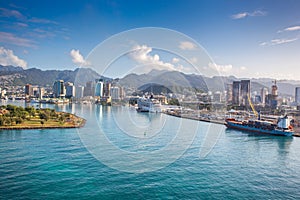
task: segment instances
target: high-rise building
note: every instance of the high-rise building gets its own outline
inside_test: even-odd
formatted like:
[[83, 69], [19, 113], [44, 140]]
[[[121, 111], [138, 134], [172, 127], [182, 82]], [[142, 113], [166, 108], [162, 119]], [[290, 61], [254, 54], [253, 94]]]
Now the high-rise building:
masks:
[[53, 91], [54, 97], [59, 98], [64, 98], [66, 94], [65, 86], [64, 85], [64, 81], [62, 80], [57, 80], [56, 82], [55, 80], [53, 87]]
[[1, 95], [1, 98], [6, 96], [6, 91], [7, 90], [3, 89], [1, 91], [0, 97]]
[[27, 84], [25, 86], [25, 95], [28, 96], [32, 96], [33, 95], [33, 91], [32, 86], [33, 85]]
[[110, 95], [111, 97], [110, 89], [111, 91], [111, 83], [109, 82], [105, 82], [103, 88], [103, 96], [109, 97]]
[[39, 89], [38, 92], [38, 98], [41, 99], [43, 98], [45, 91], [46, 90], [42, 87], [37, 88]]
[[120, 100], [121, 99], [120, 96], [120, 88], [116, 86], [112, 86], [114, 87], [111, 87], [110, 91], [112, 99], [113, 100]]
[[233, 85], [231, 84], [227, 84], [226, 93], [226, 100], [228, 104], [231, 104], [233, 99]]
[[232, 104], [236, 105], [240, 105], [247, 106], [250, 104], [249, 101], [251, 88], [250, 85], [250, 80], [243, 80], [239, 81], [233, 81], [232, 88]]
[[241, 80], [241, 91], [240, 96], [242, 101], [241, 104], [245, 106], [249, 106], [250, 92], [251, 88], [250, 87], [250, 80]]
[[98, 97], [102, 97], [103, 95], [103, 85], [104, 85], [102, 80], [99, 80], [96, 84], [95, 88], [95, 92], [94, 96]]
[[84, 86], [77, 86], [75, 90], [76, 90], [75, 95], [75, 97], [79, 99], [83, 97], [84, 95]]
[[275, 80], [273, 85], [272, 86], [271, 96], [270, 103], [271, 109], [276, 109], [278, 105], [278, 88], [276, 82], [276, 80]]
[[233, 81], [232, 88], [232, 104], [236, 105], [240, 105], [240, 94], [241, 86], [240, 81]]
[[120, 90], [120, 98], [123, 99], [125, 98], [125, 91], [123, 87], [121, 86], [119, 86]]
[[221, 101], [221, 96], [222, 98], [221, 93], [222, 92], [218, 91], [213, 94], [213, 98], [214, 102], [220, 103]]
[[75, 97], [75, 87], [73, 83], [69, 82], [68, 81], [65, 85], [66, 91], [66, 98], [70, 98]]
[[273, 86], [272, 84], [272, 93], [270, 93], [274, 96], [272, 97], [276, 97], [277, 99], [278, 93], [278, 89], [277, 84], [275, 79]]
[[264, 106], [266, 103], [266, 97], [268, 94], [268, 89], [265, 87], [264, 86], [261, 90], [261, 102]]
[[33, 96], [38, 98], [39, 96], [39, 86], [33, 86], [31, 87]]
[[296, 87], [295, 90], [295, 102], [299, 104], [300, 102], [300, 87]]
[[86, 87], [84, 87], [84, 96], [94, 96], [95, 90], [95, 83], [94, 81], [90, 81], [86, 83]]

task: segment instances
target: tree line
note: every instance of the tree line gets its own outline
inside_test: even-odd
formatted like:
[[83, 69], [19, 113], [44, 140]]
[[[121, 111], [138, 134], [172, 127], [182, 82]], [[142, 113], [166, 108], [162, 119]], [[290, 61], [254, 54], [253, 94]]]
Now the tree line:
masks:
[[25, 121], [29, 121], [33, 119], [41, 120], [40, 121], [42, 125], [46, 122], [44, 121], [53, 120], [60, 122], [60, 123], [64, 123], [66, 119], [70, 117], [70, 113], [59, 113], [57, 112], [53, 109], [48, 108], [42, 109], [36, 109], [32, 106], [26, 107], [11, 105], [4, 105], [0, 106], [0, 126], [11, 125], [15, 125], [24, 123]]

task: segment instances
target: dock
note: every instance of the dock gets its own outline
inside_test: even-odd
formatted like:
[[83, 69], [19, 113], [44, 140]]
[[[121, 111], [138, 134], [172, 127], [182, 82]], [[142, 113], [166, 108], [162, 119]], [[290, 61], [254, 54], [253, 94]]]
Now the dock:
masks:
[[[162, 112], [165, 114], [170, 115], [176, 117], [188, 119], [200, 121], [205, 122], [218, 124], [223, 125], [225, 125], [225, 120], [221, 120], [205, 119], [200, 117], [194, 116], [187, 114], [181, 114], [181, 115], [176, 113]], [[295, 133], [292, 135], [295, 137], [300, 137], [300, 127], [295, 127], [294, 129]]]
[[166, 112], [162, 112], [165, 114], [176, 117], [188, 119], [199, 121], [205, 122], [218, 124], [225, 125], [225, 121], [223, 120], [216, 120], [203, 118], [195, 116], [194, 116], [187, 114], [179, 114]]

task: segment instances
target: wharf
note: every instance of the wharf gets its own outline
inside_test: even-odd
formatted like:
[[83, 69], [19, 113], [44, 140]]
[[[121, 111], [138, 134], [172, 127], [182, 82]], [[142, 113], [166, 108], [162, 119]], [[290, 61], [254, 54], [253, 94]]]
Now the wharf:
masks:
[[[201, 121], [205, 122], [218, 124], [225, 125], [225, 120], [220, 120], [206, 119], [199, 117], [194, 116], [187, 114], [180, 114], [182, 115], [174, 113], [164, 112], [165, 114], [181, 118], [184, 118], [194, 120]], [[300, 137], [300, 127], [295, 127], [297, 128], [294, 128], [295, 133], [292, 135], [295, 137]]]
[[225, 121], [223, 120], [216, 120], [204, 118], [199, 117], [190, 115], [188, 114], [178, 114], [174, 113], [164, 112], [165, 114], [170, 115], [176, 117], [188, 119], [200, 121], [205, 122], [219, 124], [224, 125], [225, 123]]
[[300, 137], [300, 127], [295, 127], [294, 129], [295, 133], [292, 135], [295, 137]]

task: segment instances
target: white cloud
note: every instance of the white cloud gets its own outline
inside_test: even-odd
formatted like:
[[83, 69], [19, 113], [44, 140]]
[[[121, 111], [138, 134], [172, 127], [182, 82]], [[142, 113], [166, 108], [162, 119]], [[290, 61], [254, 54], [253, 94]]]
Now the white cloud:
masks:
[[260, 46], [270, 46], [283, 44], [288, 43], [290, 43], [298, 40], [299, 38], [286, 39], [282, 38], [283, 39], [274, 39], [269, 42], [264, 42], [260, 43]]
[[240, 13], [230, 16], [234, 19], [240, 19], [244, 18], [248, 15], [247, 12], [243, 12], [245, 13]]
[[300, 30], [300, 26], [292, 26], [294, 27], [289, 27], [283, 30], [289, 31], [293, 31]]
[[230, 17], [233, 19], [242, 19], [246, 17], [250, 17], [261, 16], [265, 16], [267, 13], [265, 11], [257, 10], [256, 11], [250, 12], [243, 12], [235, 14]]
[[300, 30], [300, 26], [294, 26], [286, 28], [283, 30], [279, 30], [278, 33], [280, 33], [286, 31], [296, 31]]
[[130, 59], [131, 58], [138, 63], [147, 66], [149, 69], [151, 66], [151, 69], [168, 70], [175, 70], [175, 68], [173, 64], [161, 61], [159, 55], [155, 54], [156, 55], [150, 55], [151, 51], [152, 53], [152, 48], [145, 45], [139, 46], [141, 45], [138, 45], [134, 47], [133, 50], [129, 55]]
[[20, 12], [16, 10], [12, 10], [4, 8], [0, 8], [0, 16], [7, 17], [13, 17], [19, 19], [23, 19], [25, 18]]
[[47, 38], [54, 37], [57, 35], [53, 32], [47, 31], [40, 28], [37, 28], [33, 29], [33, 32], [29, 33], [29, 35], [35, 38]]
[[56, 22], [51, 20], [40, 18], [33, 17], [29, 19], [30, 18], [28, 18], [20, 12], [16, 10], [8, 9], [4, 8], [0, 8], [0, 16], [9, 18], [12, 17], [13, 17], [20, 20], [34, 23], [47, 24], [59, 24]]
[[175, 57], [172, 59], [172, 63], [174, 63], [174, 64], [179, 62], [180, 60], [180, 59]]
[[23, 38], [15, 36], [15, 35], [10, 33], [4, 32], [0, 32], [0, 42], [6, 43], [7, 44], [11, 44], [19, 46], [28, 47], [35, 47], [34, 42], [28, 39]]
[[197, 57], [193, 57], [189, 59], [192, 64], [197, 64], [198, 60]]
[[72, 62], [77, 65], [83, 66], [87, 66], [91, 64], [90, 63], [84, 59], [82, 55], [80, 54], [79, 50], [72, 49], [70, 52], [70, 56], [72, 57]]
[[262, 46], [266, 46], [268, 43], [266, 42], [262, 42], [258, 45]]
[[16, 26], [25, 28], [29, 26], [27, 25], [29, 24], [18, 22], [15, 23]]
[[248, 69], [244, 66], [240, 67], [240, 70], [244, 70]]
[[214, 63], [209, 63], [209, 66], [210, 68], [215, 70], [221, 73], [226, 73], [230, 72], [233, 68], [233, 66], [231, 65], [218, 65]]
[[55, 21], [54, 21], [46, 19], [38, 18], [34, 17], [30, 19], [28, 19], [28, 21], [33, 23], [48, 24], [59, 24]]
[[21, 59], [15, 55], [13, 51], [9, 49], [5, 49], [4, 47], [0, 47], [0, 64], [5, 66], [9, 65], [18, 66], [25, 68], [27, 67], [27, 62]]
[[181, 43], [180, 41], [179, 47], [180, 49], [185, 50], [192, 50], [196, 49], [196, 45], [194, 43], [187, 41], [182, 41]]
[[271, 40], [271, 45], [275, 45], [280, 44], [288, 43], [298, 40], [298, 38], [293, 38], [291, 39], [275, 39]]

